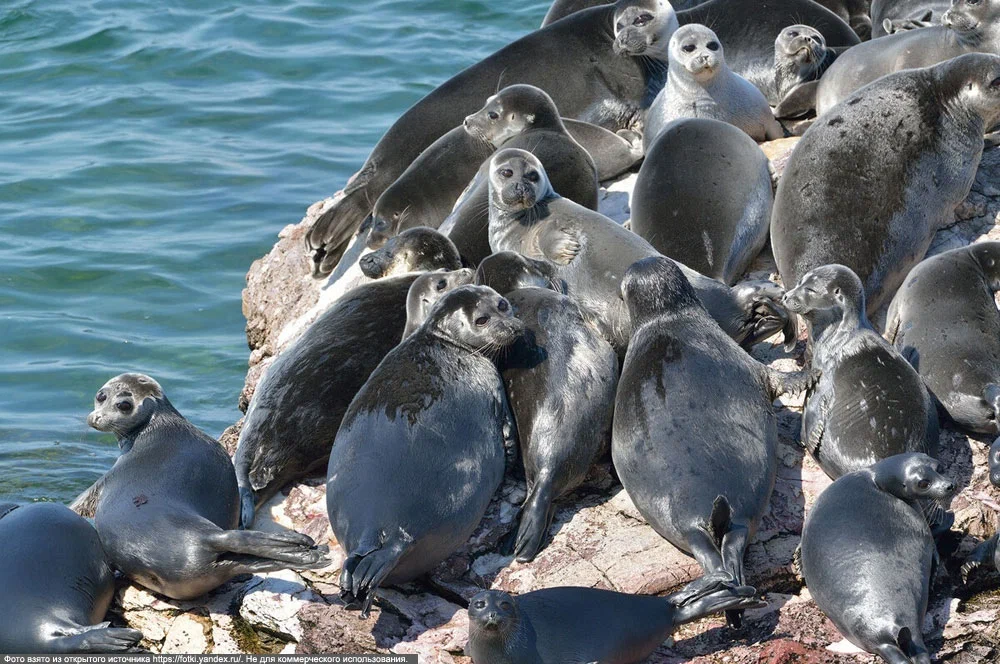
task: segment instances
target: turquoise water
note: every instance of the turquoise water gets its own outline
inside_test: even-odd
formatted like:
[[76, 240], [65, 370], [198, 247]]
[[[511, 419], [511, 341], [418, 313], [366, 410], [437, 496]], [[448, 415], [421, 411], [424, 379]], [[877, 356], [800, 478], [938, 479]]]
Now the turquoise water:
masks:
[[248, 357], [240, 298], [249, 263], [269, 250], [282, 226], [299, 221], [307, 205], [339, 188], [360, 165], [382, 133], [401, 112], [448, 77], [540, 24], [548, 1], [431, 0], [347, 2], [343, 0], [3, 0], [0, 13], [0, 498], [19, 500], [70, 500], [111, 466], [118, 452], [112, 437], [89, 430], [85, 421], [94, 393], [109, 378], [123, 371], [145, 371], [159, 380], [175, 406], [193, 422], [215, 437], [234, 421]]

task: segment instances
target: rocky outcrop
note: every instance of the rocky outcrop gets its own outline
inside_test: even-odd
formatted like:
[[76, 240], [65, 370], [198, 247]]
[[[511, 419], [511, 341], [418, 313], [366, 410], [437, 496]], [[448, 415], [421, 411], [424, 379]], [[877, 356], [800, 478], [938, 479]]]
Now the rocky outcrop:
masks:
[[[555, 585], [586, 585], [636, 593], [665, 594], [699, 575], [697, 564], [658, 536], [643, 520], [604, 461], [593, 469], [586, 484], [559, 502], [549, 546], [530, 564], [521, 564], [497, 553], [499, 540], [513, 527], [516, 510], [524, 496], [523, 479], [508, 477], [469, 543], [422, 581], [382, 591], [368, 621], [344, 607], [338, 596], [339, 567], [343, 557], [327, 522], [322, 478], [294, 485], [263, 508], [255, 528], [293, 528], [330, 543], [335, 564], [325, 570], [303, 573], [283, 572], [234, 581], [197, 602], [171, 602], [129, 585], [118, 592], [117, 609], [125, 621], [144, 630], [149, 648], [161, 652], [420, 653], [424, 662], [469, 662], [462, 654], [467, 637], [466, 601], [482, 588], [499, 588], [518, 593]], [[748, 612], [743, 629], [733, 630], [720, 617], [685, 626], [649, 660], [656, 663], [707, 662], [789, 664], [793, 662], [833, 663], [875, 661], [871, 656], [854, 654], [814, 604], [792, 563], [806, 511], [830, 481], [795, 442], [800, 422], [801, 398], [778, 402], [781, 465], [770, 508], [747, 555], [747, 576], [768, 598], [768, 607]], [[239, 399], [244, 410], [268, 362], [359, 276], [351, 273], [322, 284], [311, 279], [303, 237], [332, 198], [313, 205], [301, 223], [284, 228], [274, 249], [251, 267], [243, 297], [250, 356], [246, 385]], [[1000, 597], [997, 574], [985, 574], [963, 589], [954, 562], [939, 570], [924, 632], [938, 659], [965, 664], [1000, 661]], [[1000, 498], [986, 479], [986, 442], [946, 430], [942, 442], [944, 462], [963, 488], [954, 501], [956, 532], [945, 560], [957, 560], [997, 527]], [[972, 192], [956, 213], [956, 225], [937, 234], [932, 254], [979, 239], [1000, 239], [1000, 149], [987, 150]], [[625, 223], [634, 175], [602, 188], [601, 211]], [[764, 146], [777, 180], [796, 139], [784, 139]], [[758, 347], [754, 355], [783, 371], [797, 368], [796, 360], [776, 347]], [[777, 278], [767, 251], [754, 266], [752, 277]], [[223, 442], [232, 450], [238, 437], [239, 422], [224, 433]]]

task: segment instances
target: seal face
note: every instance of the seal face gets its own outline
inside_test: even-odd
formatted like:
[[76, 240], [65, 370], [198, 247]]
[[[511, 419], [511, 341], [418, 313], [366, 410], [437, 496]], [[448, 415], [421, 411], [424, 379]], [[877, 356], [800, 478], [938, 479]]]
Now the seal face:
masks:
[[921, 378], [899, 353], [872, 328], [865, 314], [864, 292], [857, 276], [843, 265], [829, 265], [811, 271], [784, 297], [788, 308], [808, 320], [813, 347], [813, 365], [822, 372], [822, 377], [807, 394], [802, 423], [801, 441], [831, 479], [866, 467], [883, 459], [906, 452], [936, 454], [939, 433], [936, 409]]
[[936, 230], [954, 222], [954, 209], [969, 193], [981, 155], [985, 130], [1000, 120], [1000, 57], [970, 53], [929, 68], [897, 72], [868, 85], [814, 122], [794, 148], [776, 192], [771, 228], [772, 249], [784, 284], [794, 284], [812, 268], [833, 263], [846, 265], [862, 279], [869, 313], [874, 312], [894, 293], [912, 267], [923, 257]]
[[773, 196], [768, 159], [753, 140], [733, 126], [716, 120], [688, 118], [676, 121], [664, 130], [643, 161], [631, 198], [631, 229], [661, 253], [705, 275], [731, 285], [747, 270], [767, 241]]
[[[557, 276], [566, 283], [568, 292], [602, 329], [604, 335], [622, 356], [630, 334], [630, 323], [620, 292], [621, 279], [629, 265], [641, 259], [659, 254], [646, 241], [602, 215], [559, 197], [553, 190], [542, 164], [531, 154], [521, 150], [505, 149], [495, 154], [490, 165], [490, 203], [489, 240], [492, 251], [515, 251], [533, 259], [546, 261], [555, 266]], [[783, 329], [790, 335], [790, 320], [779, 302], [780, 289], [771, 282], [742, 284], [734, 289], [683, 266], [682, 270], [711, 314], [729, 335], [748, 347]]]
[[773, 116], [766, 98], [753, 84], [732, 72], [727, 65], [722, 44], [716, 34], [706, 26], [698, 24], [687, 24], [677, 30], [671, 38], [669, 48], [669, 67], [666, 85], [648, 110], [644, 144], [647, 152], [669, 123], [679, 118], [696, 117], [716, 119], [736, 126], [758, 141], [784, 137], [784, 131]]
[[0, 651], [7, 653], [42, 654], [105, 653], [134, 651], [143, 635], [135, 629], [109, 628], [104, 619], [114, 595], [114, 575], [106, 561], [97, 532], [88, 522], [64, 506], [51, 503], [36, 503], [27, 505], [0, 504], [0, 558], [4, 563], [0, 568], [0, 581], [4, 589], [4, 602], [0, 610]]
[[138, 583], [174, 599], [194, 599], [240, 574], [288, 569], [315, 569], [329, 564], [325, 549], [317, 547], [310, 537], [292, 532], [278, 534], [234, 530], [240, 518], [240, 502], [232, 463], [221, 445], [186, 421], [173, 407], [156, 381], [142, 374], [123, 374], [107, 382], [95, 395], [95, 407], [87, 421], [98, 430], [114, 433], [123, 452], [115, 464], [88, 492], [93, 497], [77, 499], [77, 503], [95, 503], [95, 526], [110, 563]]
[[350, 603], [358, 602], [367, 616], [376, 591], [381, 585], [404, 582], [428, 571], [465, 543], [481, 519], [505, 472], [505, 444], [513, 434], [503, 386], [491, 356], [512, 343], [524, 330], [507, 301], [485, 286], [462, 286], [446, 294], [431, 310], [425, 323], [384, 358], [349, 406], [335, 441], [328, 466], [327, 507], [333, 531], [347, 555], [341, 577], [342, 597]]
[[[827, 48], [826, 41], [822, 34], [811, 26], [796, 24], [783, 29], [775, 41], [774, 50], [774, 67], [761, 79], [751, 79], [766, 95], [769, 103], [776, 107], [775, 112], [776, 117], [794, 117], [807, 114], [813, 107], [816, 83], [837, 57], [836, 51]], [[799, 102], [800, 95], [805, 101]]]
[[434, 229], [423, 227], [415, 227], [391, 238], [380, 248], [361, 257], [359, 261], [360, 268], [366, 277], [374, 279], [411, 272], [419, 272], [443, 267], [454, 270], [461, 268], [461, 259], [455, 246], [449, 239]]
[[[615, 403], [612, 452], [615, 469], [626, 491], [644, 518], [659, 534], [680, 549], [693, 555], [708, 575], [722, 575], [736, 585], [744, 585], [743, 555], [767, 507], [777, 473], [777, 431], [771, 403], [785, 390], [803, 390], [810, 380], [806, 374], [783, 375], [772, 371], [749, 356], [713, 322], [677, 265], [665, 257], [650, 257], [631, 265], [621, 286], [632, 322], [633, 335], [624, 361]], [[713, 408], [718, 403], [727, 416], [702, 418], [692, 409]]]
[[934, 397], [955, 423], [972, 432], [997, 435], [1000, 410], [1000, 316], [993, 295], [1000, 287], [1000, 242], [983, 242], [946, 252], [924, 260], [911, 271], [891, 303], [887, 320], [887, 337], [918, 372]]
[[872, 654], [879, 654], [887, 662], [929, 661], [921, 631], [928, 598], [932, 566], [936, 555], [934, 540], [920, 503], [949, 499], [955, 492], [955, 483], [943, 475], [940, 463], [924, 454], [901, 454], [841, 477], [821, 494], [806, 517], [801, 546], [801, 568], [807, 584], [817, 604], [850, 642]]
[[420, 327], [426, 319], [430, 310], [438, 300], [450, 291], [460, 286], [471, 284], [475, 281], [475, 271], [469, 268], [463, 268], [458, 270], [450, 270], [441, 269], [421, 275], [414, 280], [407, 293], [406, 306], [406, 327], [403, 332], [402, 338], [406, 338]]

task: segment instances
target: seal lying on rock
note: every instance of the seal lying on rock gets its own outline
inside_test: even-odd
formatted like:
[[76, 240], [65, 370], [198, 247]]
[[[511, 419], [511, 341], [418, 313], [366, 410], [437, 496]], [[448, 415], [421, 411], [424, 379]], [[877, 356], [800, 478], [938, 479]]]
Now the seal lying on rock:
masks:
[[132, 652], [144, 635], [136, 629], [111, 628], [104, 620], [114, 594], [114, 575], [107, 562], [98, 534], [88, 522], [64, 506], [51, 503], [39, 503], [20, 506], [3, 502], [0, 506], [0, 577], [4, 601], [0, 609], [0, 652], [25, 654], [88, 653]]
[[290, 569], [318, 569], [330, 564], [325, 547], [317, 547], [312, 539], [296, 532], [274, 533], [235, 530], [240, 521], [240, 499], [232, 462], [221, 445], [185, 420], [171, 404], [156, 381], [142, 374], [123, 374], [108, 381], [96, 394], [94, 410], [87, 421], [96, 430], [114, 433], [123, 452], [114, 465], [90, 490], [95, 499], [95, 525], [110, 563], [137, 583], [173, 599], [185, 600], [197, 597], [242, 574]]
[[[776, 477], [778, 436], [772, 403], [780, 394], [805, 390], [812, 380], [809, 373], [780, 374], [757, 362], [727, 336], [709, 316], [677, 265], [665, 257], [650, 257], [630, 266], [620, 287], [632, 321], [633, 335], [624, 362], [615, 403], [612, 454], [616, 472], [635, 506], [657, 533], [696, 559], [708, 575], [725, 574], [737, 585], [744, 585], [743, 556], [768, 505]], [[703, 418], [706, 408], [716, 414]]]
[[1000, 120], [1000, 56], [971, 53], [929, 68], [901, 71], [877, 80], [819, 118], [794, 147], [776, 192], [771, 227], [771, 245], [784, 284], [794, 284], [810, 269], [833, 263], [845, 264], [863, 280], [869, 314], [875, 311], [894, 293], [910, 269], [924, 256], [935, 231], [954, 222], [954, 211], [970, 191], [983, 149], [984, 131]]
[[371, 279], [377, 279], [392, 275], [443, 268], [456, 270], [462, 267], [461, 260], [458, 250], [448, 238], [433, 229], [425, 227], [416, 227], [392, 237], [377, 250], [362, 256], [359, 261], [359, 265], [365, 276]]
[[784, 28], [775, 41], [773, 67], [749, 73], [747, 78], [763, 92], [774, 109], [774, 115], [778, 118], [796, 117], [808, 114], [814, 107], [815, 86], [808, 86], [819, 80], [838, 56], [837, 49], [827, 48], [825, 39], [819, 31], [809, 26], [797, 24]]
[[499, 289], [508, 284], [547, 278], [525, 258], [512, 252], [500, 252], [485, 259], [477, 272], [477, 282], [494, 287], [509, 300], [516, 316], [525, 325], [525, 333], [502, 356], [499, 366], [517, 429], [528, 492], [521, 510], [514, 551], [519, 562], [531, 561], [541, 549], [554, 513], [553, 501], [578, 486], [585, 478], [590, 468], [610, 447], [611, 421], [618, 375], [618, 360], [614, 350], [571, 298], [546, 288], [531, 287], [505, 291]]
[[919, 373], [927, 386], [952, 420], [962, 427], [973, 432], [997, 435], [1000, 416], [1000, 317], [994, 295], [1000, 288], [1000, 242], [983, 242], [949, 251], [924, 260], [911, 271], [890, 305], [886, 328], [887, 337]]
[[[566, 200], [553, 191], [541, 164], [531, 153], [510, 149], [498, 152], [491, 161], [489, 241], [493, 251], [515, 251], [531, 258], [549, 261], [556, 267], [558, 277], [566, 282], [568, 294], [590, 313], [621, 356], [630, 335], [629, 318], [620, 294], [620, 283], [626, 269], [637, 260], [659, 254], [646, 241], [602, 215]], [[728, 334], [745, 347], [750, 347], [783, 329], [787, 339], [794, 336], [794, 324], [778, 301], [781, 290], [772, 282], [747, 282], [732, 288], [683, 266], [684, 273], [708, 311]]]
[[644, 135], [644, 148], [648, 152], [659, 136], [672, 121], [682, 118], [710, 118], [729, 123], [745, 132], [757, 142], [784, 137], [784, 131], [773, 115], [766, 98], [752, 83], [732, 72], [726, 63], [723, 45], [713, 31], [704, 25], [688, 24], [678, 29], [671, 38], [669, 46], [669, 67], [666, 85], [656, 98], [647, 113]]
[[822, 377], [807, 395], [802, 421], [801, 441], [828, 475], [834, 479], [892, 456], [907, 452], [937, 453], [939, 431], [936, 408], [921, 378], [899, 353], [874, 330], [866, 318], [864, 293], [859, 278], [845, 266], [829, 265], [808, 272], [795, 288], [786, 293], [784, 300], [789, 309], [808, 320], [813, 348], [812, 365], [822, 372]]
[[545, 588], [514, 597], [502, 591], [484, 591], [473, 597], [469, 604], [469, 653], [476, 664], [564, 664], [568, 662], [596, 662], [612, 664], [633, 664], [644, 661], [681, 625], [724, 610], [760, 607], [761, 603], [754, 599], [755, 591], [752, 587], [727, 587], [720, 583], [706, 584], [704, 580], [697, 580], [682, 590], [665, 597], [626, 594], [597, 588], [569, 587]]
[[490, 355], [514, 342], [524, 329], [507, 302], [489, 287], [464, 285], [448, 293], [432, 309], [424, 324], [384, 358], [354, 399], [344, 417], [329, 459], [326, 501], [331, 527], [347, 556], [340, 579], [341, 595], [349, 603], [359, 603], [365, 617], [380, 585], [405, 582], [427, 572], [464, 544], [476, 528], [505, 473], [505, 441], [513, 442], [513, 431], [502, 382]]
[[343, 196], [319, 219], [307, 235], [307, 246], [313, 253], [313, 275], [321, 278], [331, 273], [346, 245], [371, 211], [371, 206], [427, 146], [457, 126], [500, 86], [526, 82], [548, 92], [564, 116], [590, 122], [614, 131], [621, 129], [641, 130], [642, 115], [665, 80], [667, 42], [678, 25], [675, 12], [667, 0], [618, 0], [617, 4], [596, 7], [576, 13], [570, 18], [526, 35], [446, 81], [404, 113], [383, 136], [362, 167], [346, 184]]
[[820, 495], [806, 517], [800, 551], [801, 570], [815, 602], [851, 643], [894, 664], [929, 664], [930, 658], [921, 635], [928, 599], [932, 571], [937, 555], [930, 528], [920, 505], [921, 501], [950, 499], [957, 485], [942, 474], [941, 463], [923, 454], [902, 454], [885, 459], [867, 469], [844, 474]]

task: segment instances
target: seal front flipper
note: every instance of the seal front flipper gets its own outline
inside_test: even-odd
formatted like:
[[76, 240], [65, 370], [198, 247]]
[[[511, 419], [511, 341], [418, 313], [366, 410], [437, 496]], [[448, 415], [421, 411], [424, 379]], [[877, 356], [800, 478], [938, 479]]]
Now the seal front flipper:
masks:
[[139, 641], [143, 638], [143, 634], [139, 630], [124, 628], [111, 628], [109, 621], [96, 625], [82, 627], [78, 629], [59, 629], [48, 644], [51, 652], [79, 654], [88, 653], [145, 652], [137, 648]]
[[365, 619], [369, 616], [375, 593], [385, 579], [390, 574], [410, 545], [397, 541], [388, 544], [384, 542], [377, 547], [364, 553], [351, 553], [345, 561], [340, 579], [341, 597], [348, 605], [360, 603], [361, 607], [360, 615]]
[[572, 262], [579, 254], [582, 248], [582, 242], [577, 229], [565, 227], [548, 229], [539, 239], [539, 249], [545, 258], [558, 265], [565, 266]]
[[821, 371], [815, 368], [796, 372], [784, 373], [767, 367], [768, 382], [772, 398], [776, 398], [786, 394], [796, 394], [810, 390], [815, 386], [821, 376]]
[[998, 572], [1000, 569], [1000, 547], [998, 547], [998, 540], [1000, 540], [1000, 534], [996, 534], [978, 545], [969, 555], [962, 564], [961, 573], [963, 583], [968, 583], [968, 579], [972, 572], [984, 564], [992, 560]]
[[95, 514], [96, 509], [107, 475], [100, 478], [90, 487], [82, 493], [70, 504], [69, 508], [81, 516], [87, 518], [93, 518]]
[[818, 80], [800, 84], [791, 90], [778, 104], [774, 109], [774, 117], [781, 119], [799, 119], [808, 115], [815, 109], [816, 101], [815, 102]]

